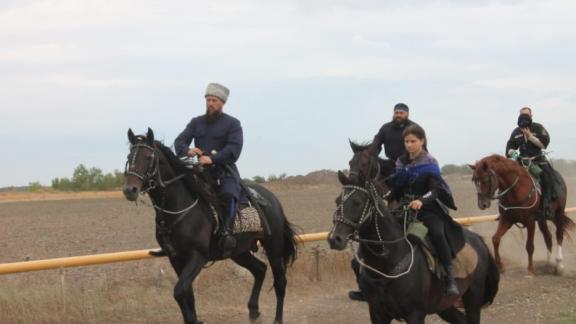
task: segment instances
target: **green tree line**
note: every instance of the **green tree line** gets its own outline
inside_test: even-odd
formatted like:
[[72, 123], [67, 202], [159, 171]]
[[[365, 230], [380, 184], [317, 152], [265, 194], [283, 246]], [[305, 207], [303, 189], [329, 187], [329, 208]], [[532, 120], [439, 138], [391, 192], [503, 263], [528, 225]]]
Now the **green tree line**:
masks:
[[90, 168], [85, 167], [83, 164], [81, 164], [75, 168], [72, 178], [56, 178], [52, 180], [52, 188], [65, 191], [91, 191], [108, 190], [120, 188], [122, 186], [124, 179], [123, 173], [117, 170], [111, 173], [104, 174], [102, 170], [94, 167]]

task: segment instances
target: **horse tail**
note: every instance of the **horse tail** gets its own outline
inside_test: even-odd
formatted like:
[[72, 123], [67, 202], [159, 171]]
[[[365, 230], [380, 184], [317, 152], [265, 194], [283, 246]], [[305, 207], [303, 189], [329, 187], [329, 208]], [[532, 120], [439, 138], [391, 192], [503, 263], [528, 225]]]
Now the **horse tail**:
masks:
[[560, 217], [560, 222], [562, 223], [564, 231], [564, 234], [568, 234], [569, 229], [570, 230], [574, 230], [576, 227], [576, 225], [572, 219], [568, 217], [564, 211], [563, 211], [559, 217]]
[[[485, 287], [483, 303], [482, 305], [488, 305], [492, 304], [496, 295], [498, 291], [500, 279], [500, 273], [493, 256], [489, 251], [487, 247], [486, 248], [488, 255], [488, 264], [485, 282]], [[484, 241], [481, 242], [486, 246]]]
[[295, 230], [294, 229], [294, 225], [292, 224], [284, 217], [283, 234], [283, 249], [282, 253], [283, 261], [283, 265], [285, 269], [289, 266], [293, 264], [297, 257], [298, 249], [298, 242], [296, 236]]

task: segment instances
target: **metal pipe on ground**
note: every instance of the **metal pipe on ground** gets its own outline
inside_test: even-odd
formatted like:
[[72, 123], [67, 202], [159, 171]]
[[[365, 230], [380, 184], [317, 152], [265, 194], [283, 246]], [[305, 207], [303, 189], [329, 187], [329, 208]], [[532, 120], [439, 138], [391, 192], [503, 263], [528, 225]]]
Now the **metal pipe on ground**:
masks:
[[[156, 258], [148, 254], [150, 250], [137, 250], [130, 251], [71, 257], [60, 258], [31, 261], [8, 263], [0, 264], [0, 275], [7, 274], [53, 269], [112, 263], [139, 260]], [[482, 222], [487, 222], [496, 220], [499, 215], [481, 216], [457, 218], [456, 221], [463, 225], [469, 225]], [[303, 243], [326, 240], [329, 232], [322, 232], [320, 233], [314, 233], [297, 235], [296, 240]], [[566, 209], [567, 213], [576, 211], [576, 207]]]

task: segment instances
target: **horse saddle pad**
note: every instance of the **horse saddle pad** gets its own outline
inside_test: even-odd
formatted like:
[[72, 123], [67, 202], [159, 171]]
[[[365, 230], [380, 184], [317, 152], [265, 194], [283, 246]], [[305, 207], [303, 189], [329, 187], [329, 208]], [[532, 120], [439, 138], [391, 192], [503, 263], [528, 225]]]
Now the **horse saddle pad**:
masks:
[[[427, 235], [428, 230], [422, 222], [417, 221], [410, 224], [408, 230], [408, 235], [411, 240], [422, 247], [422, 249], [427, 261], [429, 270], [439, 278], [442, 278], [443, 273], [438, 261], [435, 250]], [[467, 277], [475, 270], [478, 263], [478, 255], [471, 245], [470, 246], [467, 242], [462, 249], [457, 253], [456, 257], [452, 260], [453, 270], [453, 276], [456, 278], [462, 279]]]
[[242, 206], [236, 216], [234, 221], [233, 232], [234, 234], [252, 232], [259, 232], [263, 230], [259, 213], [258, 213], [257, 209], [250, 205], [246, 206]]

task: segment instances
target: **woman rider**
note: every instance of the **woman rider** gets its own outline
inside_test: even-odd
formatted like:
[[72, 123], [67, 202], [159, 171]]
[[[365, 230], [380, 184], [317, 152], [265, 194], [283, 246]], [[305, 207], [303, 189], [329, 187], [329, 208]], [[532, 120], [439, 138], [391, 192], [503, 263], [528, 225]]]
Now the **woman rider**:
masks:
[[392, 188], [391, 199], [404, 202], [417, 213], [417, 217], [426, 225], [429, 231], [429, 236], [437, 252], [439, 260], [445, 271], [446, 295], [459, 295], [458, 287], [452, 273], [452, 258], [464, 243], [463, 233], [461, 226], [452, 220], [448, 213], [448, 208], [456, 210], [453, 198], [450, 189], [441, 176], [440, 170], [436, 159], [427, 151], [425, 131], [419, 125], [413, 125], [405, 129], [402, 135], [407, 152], [396, 160], [396, 172], [392, 180]]

